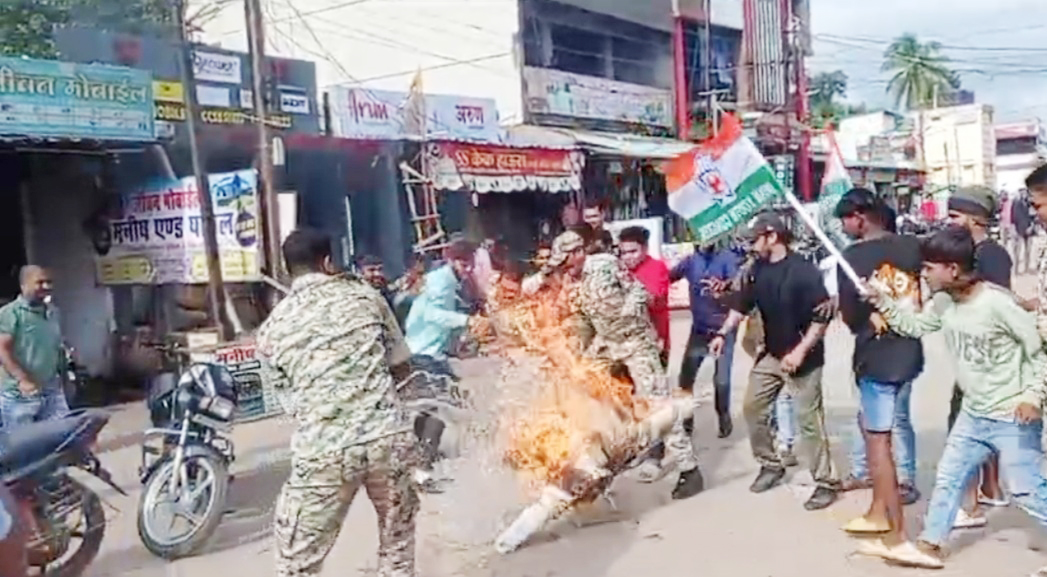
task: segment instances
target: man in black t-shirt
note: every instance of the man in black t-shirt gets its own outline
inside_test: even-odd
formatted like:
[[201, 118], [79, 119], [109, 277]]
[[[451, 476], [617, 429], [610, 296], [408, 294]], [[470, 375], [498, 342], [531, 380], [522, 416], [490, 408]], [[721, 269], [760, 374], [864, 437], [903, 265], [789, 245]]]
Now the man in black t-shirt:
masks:
[[[997, 197], [990, 188], [979, 186], [963, 187], [951, 195], [948, 201], [948, 218], [951, 223], [961, 226], [969, 230], [975, 242], [976, 271], [981, 279], [1010, 290], [1011, 286], [1013, 262], [1005, 248], [988, 236], [988, 225], [997, 208]], [[978, 501], [994, 506], [1007, 505], [999, 480], [998, 457], [994, 455], [984, 465], [981, 472], [980, 495], [978, 479], [973, 480], [969, 488], [965, 506], [958, 516], [956, 527], [961, 528], [984, 526], [987, 522]], [[947, 428], [951, 429], [962, 407], [963, 394], [959, 386], [954, 385]]]
[[808, 510], [824, 509], [836, 500], [839, 483], [833, 468], [825, 426], [821, 376], [825, 360], [822, 340], [831, 317], [831, 307], [823, 306], [830, 300], [821, 275], [814, 264], [789, 250], [790, 232], [783, 220], [772, 213], [762, 213], [755, 218], [749, 228], [749, 235], [758, 258], [752, 269], [751, 279], [744, 283], [723, 326], [709, 342], [710, 354], [717, 357], [722, 353], [727, 335], [732, 334], [749, 312], [756, 308], [763, 319], [764, 345], [751, 372], [744, 407], [753, 455], [762, 467], [750, 490], [759, 493], [771, 489], [783, 479], [785, 468], [775, 446], [775, 433], [771, 417], [777, 399], [784, 387], [790, 387], [800, 434], [799, 453], [807, 462], [817, 487], [805, 505]]
[[[872, 484], [872, 501], [866, 514], [849, 522], [844, 529], [852, 534], [883, 534], [887, 546], [893, 546], [905, 541], [902, 488], [912, 502], [919, 498], [915, 491], [915, 436], [911, 422], [910, 403], [912, 383], [923, 370], [924, 354], [921, 340], [901, 336], [890, 330], [873, 306], [865, 301], [858, 289], [846, 274], [838, 270], [839, 306], [842, 318], [856, 338], [852, 365], [860, 396], [859, 422], [864, 440], [868, 477]], [[835, 215], [841, 220], [844, 232], [856, 241], [845, 250], [843, 256], [859, 277], [886, 285], [894, 297], [917, 311], [922, 310], [920, 294], [920, 276], [922, 265], [919, 240], [913, 236], [901, 236], [889, 232], [882, 200], [869, 190], [856, 188], [846, 193], [836, 206]], [[852, 478], [859, 481], [864, 475], [862, 458], [852, 455]]]

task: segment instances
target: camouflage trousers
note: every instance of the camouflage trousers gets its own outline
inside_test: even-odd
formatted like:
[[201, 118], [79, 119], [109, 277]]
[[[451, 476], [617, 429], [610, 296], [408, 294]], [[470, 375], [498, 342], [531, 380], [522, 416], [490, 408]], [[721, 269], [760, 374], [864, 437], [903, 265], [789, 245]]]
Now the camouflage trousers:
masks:
[[377, 513], [379, 534], [378, 577], [415, 577], [415, 522], [419, 507], [419, 499], [412, 475], [417, 459], [417, 443], [412, 433], [403, 433], [322, 456], [302, 459], [293, 456], [291, 473], [277, 501], [274, 525], [278, 577], [316, 576], [320, 574], [323, 563], [336, 541], [354, 496], [361, 487], [365, 489]]
[[[626, 367], [634, 384], [636, 396], [643, 398], [664, 398], [671, 395], [667, 374], [660, 356], [661, 351], [652, 339], [629, 340], [621, 343], [610, 343], [597, 338], [587, 351], [586, 356], [610, 366], [614, 363], [620, 363]], [[681, 472], [694, 469], [699, 466], [691, 437], [684, 428], [683, 419], [678, 419], [674, 424], [671, 432], [666, 436], [665, 443], [670, 457]]]

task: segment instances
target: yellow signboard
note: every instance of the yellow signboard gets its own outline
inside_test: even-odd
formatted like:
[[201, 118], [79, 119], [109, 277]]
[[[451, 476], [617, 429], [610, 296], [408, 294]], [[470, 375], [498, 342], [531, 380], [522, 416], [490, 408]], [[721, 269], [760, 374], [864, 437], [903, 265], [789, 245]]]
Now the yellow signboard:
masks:
[[153, 81], [153, 86], [154, 100], [158, 102], [168, 102], [182, 104], [185, 100], [185, 96], [183, 86], [180, 82]]
[[178, 104], [166, 104], [158, 102], [155, 105], [155, 116], [156, 120], [173, 121], [182, 121], [186, 120], [186, 109], [184, 105]]

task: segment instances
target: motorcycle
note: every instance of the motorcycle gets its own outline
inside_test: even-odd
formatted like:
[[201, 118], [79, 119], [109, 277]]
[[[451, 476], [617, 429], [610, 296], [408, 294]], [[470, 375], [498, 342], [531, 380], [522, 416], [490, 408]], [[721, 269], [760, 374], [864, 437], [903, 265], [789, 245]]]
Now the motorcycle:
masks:
[[[233, 377], [225, 368], [213, 364], [195, 363], [182, 372], [165, 372], [152, 379], [147, 401], [152, 427], [146, 431], [142, 446], [142, 459], [139, 474], [143, 489], [138, 506], [137, 527], [141, 541], [152, 554], [170, 560], [194, 554], [200, 550], [217, 528], [224, 514], [230, 478], [229, 469], [235, 458], [233, 444], [229, 437], [236, 407], [236, 395]], [[183, 521], [180, 529], [175, 529], [179, 518]]]
[[99, 553], [106, 526], [105, 510], [98, 494], [67, 473], [75, 467], [95, 476], [122, 495], [128, 495], [113, 482], [111, 474], [103, 467], [91, 449], [101, 430], [108, 424], [109, 415], [99, 411], [77, 411], [62, 419], [35, 423], [0, 432], [0, 478], [13, 496], [18, 510], [16, 520], [27, 528], [28, 540], [26, 551], [29, 567], [38, 569], [40, 575], [48, 577], [76, 577], [82, 574]]
[[76, 350], [71, 347], [63, 345], [63, 350], [65, 362], [62, 377], [63, 387], [67, 402], [70, 407], [75, 406], [79, 406], [83, 401], [83, 388], [87, 381], [84, 369], [75, 361]]

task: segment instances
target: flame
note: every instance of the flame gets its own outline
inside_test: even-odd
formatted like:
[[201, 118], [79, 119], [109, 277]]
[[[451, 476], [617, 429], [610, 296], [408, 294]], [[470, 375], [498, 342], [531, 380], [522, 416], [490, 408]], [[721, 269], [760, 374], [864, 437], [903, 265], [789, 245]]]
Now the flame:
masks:
[[502, 429], [508, 442], [503, 458], [533, 488], [551, 484], [561, 485], [575, 463], [593, 447], [607, 423], [641, 420], [651, 409], [646, 402], [633, 396], [633, 384], [613, 377], [606, 363], [586, 358], [580, 354], [578, 340], [566, 318], [566, 308], [563, 302], [564, 291], [551, 286], [532, 297], [525, 297], [509, 283], [498, 279], [488, 301], [498, 344], [503, 352], [509, 348], [522, 346], [525, 351], [540, 361], [540, 378], [538, 383], [527, 383], [527, 387], [538, 390], [521, 410], [502, 416]]

